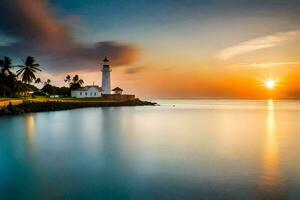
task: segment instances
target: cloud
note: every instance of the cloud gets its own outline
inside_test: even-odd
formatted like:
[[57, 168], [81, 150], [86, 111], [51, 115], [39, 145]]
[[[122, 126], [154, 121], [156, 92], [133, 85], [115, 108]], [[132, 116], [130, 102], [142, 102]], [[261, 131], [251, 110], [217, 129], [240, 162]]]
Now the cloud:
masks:
[[280, 45], [292, 39], [293, 39], [300, 34], [300, 30], [294, 30], [296, 31], [281, 32], [257, 38], [242, 42], [234, 46], [226, 48], [222, 50], [217, 54], [217, 58], [222, 60], [226, 60], [236, 56], [245, 54], [254, 51], [258, 50], [272, 47]]
[[47, 70], [56, 72], [82, 70], [94, 70], [98, 67], [102, 57], [106, 55], [111, 58], [113, 65], [118, 66], [126, 65], [135, 61], [139, 54], [139, 49], [132, 45], [111, 41], [102, 41], [89, 46], [77, 43], [75, 41], [72, 36], [70, 28], [52, 14], [49, 6], [47, 0], [11, 0], [9, 1], [0, 1], [1, 12], [0, 15], [0, 31], [10, 37], [16, 38], [16, 42], [8, 45], [4, 45], [0, 46], [0, 54], [5, 55], [12, 55], [22, 57], [29, 55], [35, 56], [39, 62], [46, 62], [48, 67]]
[[288, 65], [296, 65], [300, 64], [300, 62], [270, 62], [268, 63], [255, 63], [247, 65], [249, 67], [254, 67], [265, 68], [274, 67]]
[[131, 67], [127, 69], [126, 68], [125, 74], [136, 74], [148, 68], [146, 67]]

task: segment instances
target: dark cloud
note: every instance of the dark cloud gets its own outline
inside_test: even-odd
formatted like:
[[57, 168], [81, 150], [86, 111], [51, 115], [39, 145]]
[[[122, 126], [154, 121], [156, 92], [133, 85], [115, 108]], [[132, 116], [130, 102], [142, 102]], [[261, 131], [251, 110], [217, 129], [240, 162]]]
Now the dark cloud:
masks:
[[127, 74], [135, 74], [145, 70], [146, 69], [148, 68], [146, 67], [129, 67], [131, 68], [127, 68], [125, 72]]
[[45, 62], [49, 66], [47, 70], [56, 72], [58, 71], [89, 70], [93, 70], [97, 68], [97, 64], [101, 61], [100, 59], [106, 55], [110, 57], [114, 66], [119, 66], [128, 64], [136, 60], [139, 50], [134, 46], [111, 41], [100, 42], [88, 46], [74, 42], [70, 28], [53, 16], [46, 0], [0, 0], [0, 6], [1, 10], [0, 15], [0, 31], [9, 36], [16, 37], [16, 42], [8, 46], [0, 46], [0, 54], [5, 55], [12, 55], [22, 57], [29, 55], [33, 55], [41, 62]]

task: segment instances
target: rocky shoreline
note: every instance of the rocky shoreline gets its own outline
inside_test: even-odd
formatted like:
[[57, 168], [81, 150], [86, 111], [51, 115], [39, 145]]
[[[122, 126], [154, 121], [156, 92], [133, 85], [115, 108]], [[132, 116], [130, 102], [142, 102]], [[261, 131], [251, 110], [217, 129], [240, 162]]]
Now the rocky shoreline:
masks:
[[43, 112], [53, 111], [66, 110], [89, 107], [110, 107], [131, 106], [154, 106], [158, 104], [152, 102], [139, 100], [140, 99], [135, 99], [137, 100], [129, 101], [92, 101], [88, 102], [88, 101], [84, 102], [56, 101], [46, 101], [42, 102], [30, 101], [25, 101], [22, 103], [18, 105], [11, 105], [11, 104], [4, 108], [0, 109], [0, 116], [17, 115], [28, 113]]

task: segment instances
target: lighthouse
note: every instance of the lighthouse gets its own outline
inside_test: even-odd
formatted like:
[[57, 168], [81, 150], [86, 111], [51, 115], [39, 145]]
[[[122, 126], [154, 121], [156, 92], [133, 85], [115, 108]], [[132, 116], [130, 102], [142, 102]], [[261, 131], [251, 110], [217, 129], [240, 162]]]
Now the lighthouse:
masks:
[[109, 61], [107, 57], [105, 57], [103, 61], [102, 72], [102, 86], [103, 92], [101, 93], [106, 94], [111, 94], [111, 87], [110, 74], [111, 70], [109, 65]]

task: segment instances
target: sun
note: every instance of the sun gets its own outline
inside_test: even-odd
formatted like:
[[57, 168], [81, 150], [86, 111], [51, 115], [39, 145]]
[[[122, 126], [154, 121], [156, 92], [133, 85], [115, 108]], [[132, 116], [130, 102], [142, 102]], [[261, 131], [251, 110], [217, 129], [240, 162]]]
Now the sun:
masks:
[[271, 80], [267, 80], [265, 83], [265, 86], [269, 89], [271, 90], [274, 89], [275, 85], [275, 81]]

